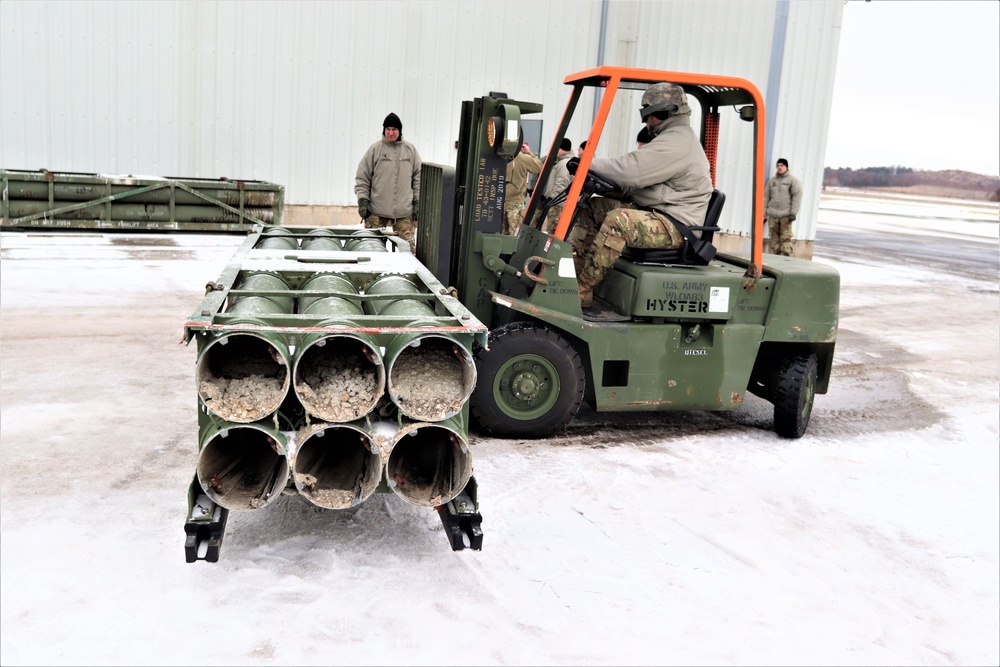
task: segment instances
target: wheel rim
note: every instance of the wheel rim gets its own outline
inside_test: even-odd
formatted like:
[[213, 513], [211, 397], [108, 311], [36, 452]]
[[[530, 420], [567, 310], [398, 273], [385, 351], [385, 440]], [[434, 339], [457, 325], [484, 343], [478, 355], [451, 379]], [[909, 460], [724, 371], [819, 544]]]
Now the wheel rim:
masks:
[[802, 407], [800, 415], [802, 419], [806, 419], [810, 415], [815, 393], [815, 376], [811, 373], [807, 373], [805, 381], [804, 394]]
[[545, 359], [537, 355], [520, 355], [510, 359], [502, 365], [495, 377], [493, 389], [496, 404], [506, 415], [521, 420], [528, 420], [541, 417], [553, 407], [559, 396], [559, 383], [558, 374], [554, 366]]

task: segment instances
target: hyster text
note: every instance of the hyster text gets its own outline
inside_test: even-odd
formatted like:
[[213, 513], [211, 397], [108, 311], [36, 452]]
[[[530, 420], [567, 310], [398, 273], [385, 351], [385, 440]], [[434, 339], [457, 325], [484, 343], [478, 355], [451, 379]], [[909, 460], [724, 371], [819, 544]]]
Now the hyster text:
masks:
[[670, 299], [647, 299], [646, 309], [654, 311], [691, 313], [708, 313], [708, 303], [703, 301]]

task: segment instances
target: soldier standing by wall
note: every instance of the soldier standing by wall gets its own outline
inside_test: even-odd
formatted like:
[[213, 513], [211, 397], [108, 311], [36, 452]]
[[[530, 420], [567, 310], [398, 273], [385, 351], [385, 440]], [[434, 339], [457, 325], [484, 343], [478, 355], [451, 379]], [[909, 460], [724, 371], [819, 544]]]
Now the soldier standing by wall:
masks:
[[801, 184], [797, 178], [788, 173], [788, 161], [780, 157], [776, 164], [776, 175], [768, 180], [764, 192], [764, 208], [769, 230], [769, 252], [785, 256], [793, 256], [792, 231], [792, 224], [796, 219], [801, 199]]
[[420, 173], [422, 164], [419, 154], [413, 145], [403, 140], [401, 122], [397, 114], [391, 113], [384, 119], [382, 138], [370, 146], [360, 162], [357, 170], [355, 192], [358, 199], [358, 212], [368, 230], [391, 226], [395, 233], [414, 247], [419, 205]]
[[527, 185], [527, 177], [529, 173], [539, 174], [542, 166], [540, 159], [531, 153], [529, 145], [525, 142], [521, 146], [520, 153], [506, 165], [504, 209], [505, 213], [503, 223], [502, 234], [512, 235], [523, 218]]

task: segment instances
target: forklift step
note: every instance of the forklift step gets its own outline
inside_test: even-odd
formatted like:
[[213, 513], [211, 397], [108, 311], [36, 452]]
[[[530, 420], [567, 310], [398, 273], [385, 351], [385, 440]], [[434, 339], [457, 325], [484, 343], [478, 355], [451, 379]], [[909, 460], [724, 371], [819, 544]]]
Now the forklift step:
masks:
[[624, 315], [616, 311], [611, 305], [606, 303], [595, 297], [593, 304], [590, 308], [583, 309], [583, 319], [587, 321], [598, 322], [626, 322], [631, 320], [630, 315]]

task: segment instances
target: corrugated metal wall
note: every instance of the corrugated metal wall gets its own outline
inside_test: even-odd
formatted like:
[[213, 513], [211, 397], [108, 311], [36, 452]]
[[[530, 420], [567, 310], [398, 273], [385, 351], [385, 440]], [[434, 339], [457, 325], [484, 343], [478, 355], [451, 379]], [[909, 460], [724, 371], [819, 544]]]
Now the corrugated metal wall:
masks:
[[[124, 2], [3, 0], [0, 9], [0, 167], [127, 174], [267, 180], [285, 185], [287, 204], [354, 204], [353, 183], [358, 159], [381, 132], [381, 121], [390, 110], [402, 118], [405, 138], [415, 144], [425, 161], [453, 164], [461, 101], [493, 90], [545, 105], [543, 143], [549, 144], [569, 94], [561, 80], [570, 73], [596, 66], [600, 42], [602, 2], [312, 2], [284, 1]], [[608, 2], [604, 64], [745, 76], [765, 90], [776, 2]], [[841, 10], [840, 0], [791, 4], [775, 144], [807, 186], [818, 201]], [[741, 210], [740, 192], [747, 192], [749, 153], [739, 150], [720, 154], [719, 186], [730, 194], [729, 212]], [[601, 154], [631, 150], [639, 124], [637, 98], [619, 104]], [[570, 133], [576, 145], [589, 130], [593, 96], [585, 95]], [[735, 113], [723, 116], [723, 130], [749, 133], [749, 124], [738, 123]], [[745, 233], [750, 220], [727, 215], [726, 226]], [[800, 238], [813, 237], [815, 222], [802, 215]]]

